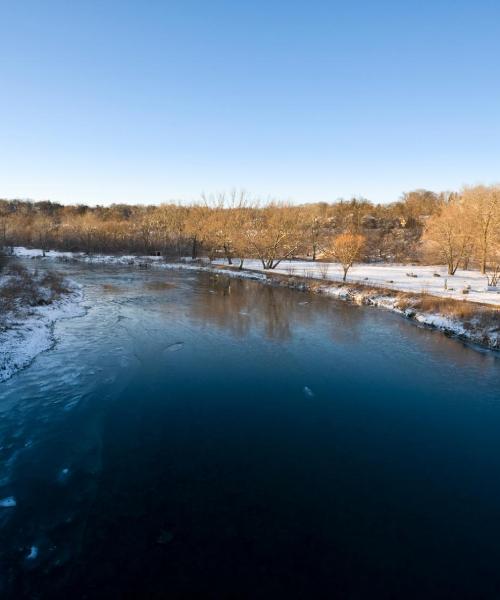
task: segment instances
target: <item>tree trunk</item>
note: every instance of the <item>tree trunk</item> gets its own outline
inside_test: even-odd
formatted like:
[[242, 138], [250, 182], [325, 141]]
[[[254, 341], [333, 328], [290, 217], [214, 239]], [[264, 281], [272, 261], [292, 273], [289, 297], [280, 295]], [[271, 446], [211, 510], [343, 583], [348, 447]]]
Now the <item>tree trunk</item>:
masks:
[[194, 237], [192, 243], [192, 258], [193, 260], [197, 258], [197, 241], [196, 237]]
[[480, 270], [481, 274], [484, 275], [485, 275], [486, 271], [486, 253], [483, 253], [481, 261]]
[[228, 263], [228, 265], [232, 265], [233, 264], [231, 254], [229, 249], [227, 245], [224, 245], [224, 252], [225, 252]]

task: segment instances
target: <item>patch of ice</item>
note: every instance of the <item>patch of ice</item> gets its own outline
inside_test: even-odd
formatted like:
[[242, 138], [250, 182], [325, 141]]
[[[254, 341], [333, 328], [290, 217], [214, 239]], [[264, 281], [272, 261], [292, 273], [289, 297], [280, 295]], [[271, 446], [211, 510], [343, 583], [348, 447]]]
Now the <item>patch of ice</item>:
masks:
[[69, 402], [64, 406], [64, 410], [66, 411], [70, 411], [71, 410], [78, 404], [80, 399], [76, 399]]
[[177, 342], [167, 346], [165, 349], [165, 351], [170, 352], [174, 352], [178, 351], [184, 346], [184, 342]]
[[314, 396], [314, 394], [312, 390], [308, 386], [304, 386], [303, 391], [304, 395], [308, 398], [313, 398]]
[[61, 483], [65, 483], [68, 479], [70, 475], [70, 471], [69, 468], [65, 467], [60, 472], [58, 476], [58, 481]]
[[13, 495], [0, 500], [0, 508], [8, 508], [15, 507], [17, 504], [16, 500]]

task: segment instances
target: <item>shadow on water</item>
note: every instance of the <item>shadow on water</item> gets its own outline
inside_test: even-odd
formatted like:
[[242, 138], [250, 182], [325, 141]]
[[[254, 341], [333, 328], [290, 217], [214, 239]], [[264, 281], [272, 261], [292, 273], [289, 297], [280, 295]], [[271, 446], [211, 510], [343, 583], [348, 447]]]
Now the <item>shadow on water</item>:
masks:
[[498, 597], [500, 470], [499, 360], [491, 354], [481, 354], [439, 334], [415, 327], [395, 315], [261, 284], [205, 275], [64, 264], [61, 268], [85, 286], [87, 315], [56, 325], [57, 346], [0, 387], [0, 501], [12, 498], [16, 504], [0, 508], [0, 595], [4, 598], [153, 598], [468, 597]]

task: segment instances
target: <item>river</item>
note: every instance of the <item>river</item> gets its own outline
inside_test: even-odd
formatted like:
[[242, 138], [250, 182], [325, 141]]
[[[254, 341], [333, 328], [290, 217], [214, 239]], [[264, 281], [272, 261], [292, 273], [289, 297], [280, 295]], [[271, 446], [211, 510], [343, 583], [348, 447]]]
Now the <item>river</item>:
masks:
[[500, 597], [500, 359], [491, 352], [481, 352], [382, 310], [356, 306], [295, 291], [203, 274], [72, 264], [55, 266], [84, 286], [86, 315], [55, 324], [56, 347], [38, 356], [31, 366], [0, 385], [0, 498], [14, 497], [17, 505], [0, 508], [0, 597], [5, 598], [345, 598]]

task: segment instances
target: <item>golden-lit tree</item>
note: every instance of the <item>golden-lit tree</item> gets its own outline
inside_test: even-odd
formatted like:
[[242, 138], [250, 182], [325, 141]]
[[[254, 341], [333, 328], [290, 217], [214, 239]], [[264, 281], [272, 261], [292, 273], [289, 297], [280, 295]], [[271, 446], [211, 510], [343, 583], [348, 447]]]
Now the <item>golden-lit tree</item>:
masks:
[[454, 275], [462, 261], [470, 256], [473, 246], [474, 237], [472, 225], [467, 221], [465, 207], [459, 198], [454, 198], [428, 220], [424, 235], [424, 242], [428, 253], [431, 258], [436, 257], [444, 261], [447, 266], [449, 275]]
[[262, 263], [264, 269], [275, 269], [281, 261], [295, 256], [304, 245], [303, 224], [300, 212], [288, 205], [271, 204], [260, 209], [254, 209], [246, 224], [244, 233], [246, 238], [248, 249], [252, 256], [258, 258]]
[[345, 232], [340, 234], [333, 239], [327, 252], [337, 261], [341, 264], [343, 271], [343, 281], [346, 281], [348, 271], [352, 266], [355, 260], [359, 259], [366, 240], [364, 235], [349, 232]]
[[485, 274], [490, 255], [496, 241], [500, 235], [500, 186], [477, 186], [464, 188], [461, 199], [467, 226], [471, 228], [474, 240], [474, 246], [481, 273]]

